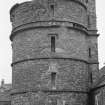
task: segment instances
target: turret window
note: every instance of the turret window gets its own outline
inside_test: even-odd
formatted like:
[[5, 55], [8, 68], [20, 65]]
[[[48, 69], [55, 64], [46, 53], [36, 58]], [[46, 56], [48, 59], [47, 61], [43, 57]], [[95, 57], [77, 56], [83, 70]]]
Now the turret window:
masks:
[[92, 73], [91, 71], [90, 75], [90, 79], [91, 83], [93, 82]]
[[89, 48], [89, 53], [88, 51], [89, 54], [90, 59], [91, 57], [91, 48]]
[[55, 52], [56, 46], [56, 42], [57, 34], [49, 34], [50, 39], [51, 43], [51, 52]]
[[54, 0], [49, 0], [48, 3], [49, 3], [49, 7], [51, 10], [51, 12], [52, 10], [54, 15], [54, 7], [55, 3]]
[[51, 75], [51, 84], [53, 89], [56, 89], [56, 72], [52, 72]]
[[88, 14], [87, 19], [88, 23], [88, 27], [90, 27], [91, 23], [90, 25], [90, 16]]
[[55, 52], [55, 36], [51, 36], [51, 52]]

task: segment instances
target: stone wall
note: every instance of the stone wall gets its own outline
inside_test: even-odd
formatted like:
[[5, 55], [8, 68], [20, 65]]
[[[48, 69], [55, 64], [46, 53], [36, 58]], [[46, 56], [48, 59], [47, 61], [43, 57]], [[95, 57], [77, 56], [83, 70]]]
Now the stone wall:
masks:
[[77, 93], [79, 94], [71, 93], [61, 93], [57, 92], [59, 93], [53, 92], [54, 93], [47, 92], [49, 93], [37, 92], [39, 93], [31, 92], [27, 92], [27, 93], [19, 95], [17, 95], [13, 96], [14, 101], [13, 99], [12, 104], [13, 105], [23, 105], [21, 104], [28, 105], [42, 105], [44, 104], [49, 105], [53, 105], [51, 104], [56, 105], [63, 105], [67, 104], [65, 105], [71, 105], [69, 104], [74, 105], [87, 105], [88, 99], [87, 95], [85, 94]]
[[80, 1], [80, 3], [76, 1], [68, 0], [69, 1], [61, 0], [57, 0], [54, 4], [53, 3], [54, 7], [55, 8], [51, 7], [52, 4], [50, 4], [46, 1], [41, 0], [43, 1], [43, 3], [39, 1], [33, 2], [35, 3], [31, 2], [27, 2], [20, 4], [17, 5], [15, 9], [11, 10], [11, 20], [13, 23], [13, 27], [16, 27], [27, 23], [39, 21], [48, 21], [54, 19], [52, 20], [65, 21], [75, 22], [81, 24], [85, 26], [87, 26], [87, 13], [86, 6], [83, 4], [82, 6]]
[[[70, 105], [68, 104], [75, 105], [88, 105], [88, 94], [92, 81], [91, 79], [96, 76], [96, 71], [98, 67], [97, 50], [97, 35], [95, 31], [94, 34], [89, 33], [90, 30], [88, 30], [91, 21], [89, 20], [88, 15], [89, 12], [87, 6], [88, 1], [80, 0], [57, 0], [53, 1], [47, 0], [36, 0], [15, 5], [10, 13], [13, 29], [11, 36], [13, 55], [12, 72], [13, 88], [11, 93], [12, 97], [12, 105], [23, 104], [27, 105], [32, 104], [30, 105], [39, 104], [52, 104], [57, 105], [55, 104]], [[51, 50], [51, 38], [54, 34], [55, 40], [55, 50], [53, 53]], [[55, 73], [54, 83], [52, 83], [52, 73]], [[93, 75], [92, 71], [95, 71], [94, 75]]]
[[[48, 57], [53, 56], [53, 57], [72, 58], [83, 60], [88, 60], [88, 46], [86, 42], [86, 36], [83, 32], [73, 29], [68, 29], [64, 27], [60, 27], [62, 28], [47, 28], [39, 29], [41, 28], [30, 30], [24, 31], [20, 33], [14, 35], [17, 35], [14, 37], [12, 47], [13, 45], [13, 62], [15, 62], [26, 59], [37, 58], [44, 58]], [[57, 34], [56, 39], [55, 53], [52, 56], [51, 48], [51, 38], [50, 34]]]
[[85, 92], [89, 90], [89, 76], [87, 66], [85, 63], [77, 61], [75, 61], [67, 59], [58, 59], [60, 60], [55, 59], [51, 60], [52, 59], [39, 59], [41, 60], [29, 61], [17, 64], [14, 66], [13, 67], [13, 88], [18, 90], [25, 89], [32, 89], [37, 90], [41, 89], [41, 90], [45, 89], [52, 90], [51, 83], [51, 70], [49, 70], [49, 66], [51, 62], [55, 62], [57, 66], [56, 75], [56, 89], [59, 90], [66, 90], [81, 91], [85, 91]]

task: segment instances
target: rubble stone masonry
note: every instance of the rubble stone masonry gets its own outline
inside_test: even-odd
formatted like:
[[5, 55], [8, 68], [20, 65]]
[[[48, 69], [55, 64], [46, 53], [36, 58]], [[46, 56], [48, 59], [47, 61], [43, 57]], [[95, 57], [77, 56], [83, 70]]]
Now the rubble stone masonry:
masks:
[[[10, 38], [12, 42], [13, 58], [12, 69], [12, 73], [13, 77], [12, 78], [13, 88], [11, 93], [12, 99], [12, 105], [71, 105], [88, 105], [88, 100], [89, 96], [88, 93], [93, 82], [97, 79], [98, 65], [97, 41], [97, 37], [98, 37], [96, 28], [95, 5], [95, 0], [32, 0], [34, 1], [25, 2], [20, 4], [16, 4], [10, 11], [11, 20], [13, 28]], [[54, 47], [54, 51], [51, 50], [51, 47]]]

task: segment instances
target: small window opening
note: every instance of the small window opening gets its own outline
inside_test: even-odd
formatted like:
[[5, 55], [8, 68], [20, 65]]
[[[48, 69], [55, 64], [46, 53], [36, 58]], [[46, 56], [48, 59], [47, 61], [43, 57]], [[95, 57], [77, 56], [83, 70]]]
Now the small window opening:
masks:
[[87, 16], [88, 20], [88, 27], [90, 27], [90, 16], [89, 15]]
[[50, 6], [51, 10], [54, 10], [54, 4], [51, 4]]
[[54, 4], [52, 4], [54, 3], [50, 4], [50, 8], [53, 15], [54, 17]]
[[89, 48], [89, 56], [91, 59], [91, 48]]
[[55, 85], [56, 83], [56, 72], [52, 72], [51, 75], [51, 84], [53, 89], [56, 89]]
[[55, 52], [55, 36], [51, 36], [51, 52]]
[[54, 10], [54, 4], [55, 4], [54, 0], [50, 0], [48, 1], [50, 9]]
[[90, 78], [91, 84], [93, 82], [92, 77], [92, 71], [90, 74]]

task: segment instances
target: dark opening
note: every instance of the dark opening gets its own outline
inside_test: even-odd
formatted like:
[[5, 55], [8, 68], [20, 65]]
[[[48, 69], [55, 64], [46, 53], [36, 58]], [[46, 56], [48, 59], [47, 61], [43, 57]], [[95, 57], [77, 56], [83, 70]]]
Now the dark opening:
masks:
[[49, 0], [48, 4], [49, 2], [49, 5], [50, 9], [54, 10], [54, 0]]
[[55, 84], [56, 78], [56, 72], [52, 72], [51, 75], [51, 80], [52, 88], [55, 88], [55, 86], [56, 82]]
[[87, 19], [88, 17], [88, 27], [90, 27], [90, 16], [88, 15]]
[[90, 74], [90, 78], [91, 84], [93, 82], [92, 75], [92, 71]]
[[55, 52], [55, 36], [51, 36], [51, 52]]
[[91, 48], [89, 48], [89, 56], [91, 59]]
[[54, 5], [52, 3], [50, 6], [51, 10], [54, 10]]
[[90, 91], [88, 94], [88, 105], [95, 105], [95, 99], [94, 92]]

